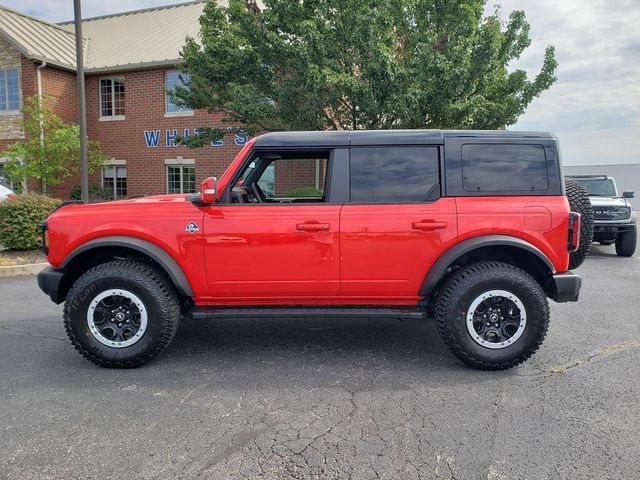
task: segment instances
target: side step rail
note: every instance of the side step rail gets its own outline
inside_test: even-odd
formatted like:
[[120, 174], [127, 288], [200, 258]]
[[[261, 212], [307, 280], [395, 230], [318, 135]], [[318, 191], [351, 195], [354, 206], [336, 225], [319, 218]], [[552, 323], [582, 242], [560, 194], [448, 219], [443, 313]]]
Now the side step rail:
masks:
[[233, 307], [194, 307], [186, 314], [195, 320], [216, 319], [237, 319], [260, 318], [378, 318], [424, 319], [428, 316], [424, 310], [417, 309], [392, 307], [388, 308], [336, 307], [245, 307], [241, 308]]

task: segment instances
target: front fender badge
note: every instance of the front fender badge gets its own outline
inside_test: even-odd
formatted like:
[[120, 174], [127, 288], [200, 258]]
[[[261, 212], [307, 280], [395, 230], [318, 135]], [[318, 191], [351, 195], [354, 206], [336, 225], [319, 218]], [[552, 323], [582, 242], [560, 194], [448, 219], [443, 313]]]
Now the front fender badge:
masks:
[[199, 227], [195, 222], [191, 222], [187, 224], [185, 228], [185, 231], [191, 233], [195, 233], [199, 231]]

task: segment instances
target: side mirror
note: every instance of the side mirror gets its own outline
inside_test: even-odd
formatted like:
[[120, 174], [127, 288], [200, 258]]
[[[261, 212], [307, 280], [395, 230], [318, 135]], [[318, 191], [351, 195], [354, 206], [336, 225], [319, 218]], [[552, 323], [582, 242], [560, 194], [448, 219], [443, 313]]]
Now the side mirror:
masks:
[[635, 198], [635, 192], [633, 191], [624, 191], [623, 194], [623, 198]]
[[201, 184], [200, 189], [200, 201], [203, 203], [215, 203], [218, 198], [218, 183], [216, 177], [209, 177], [204, 180]]

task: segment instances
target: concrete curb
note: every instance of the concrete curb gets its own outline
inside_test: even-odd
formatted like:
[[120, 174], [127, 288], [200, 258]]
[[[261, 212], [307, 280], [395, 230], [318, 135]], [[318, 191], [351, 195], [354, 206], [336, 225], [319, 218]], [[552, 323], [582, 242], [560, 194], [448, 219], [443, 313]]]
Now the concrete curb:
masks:
[[50, 264], [46, 262], [42, 263], [30, 264], [21, 265], [9, 266], [4, 266], [0, 267], [0, 278], [5, 277], [17, 276], [34, 275], [38, 273]]

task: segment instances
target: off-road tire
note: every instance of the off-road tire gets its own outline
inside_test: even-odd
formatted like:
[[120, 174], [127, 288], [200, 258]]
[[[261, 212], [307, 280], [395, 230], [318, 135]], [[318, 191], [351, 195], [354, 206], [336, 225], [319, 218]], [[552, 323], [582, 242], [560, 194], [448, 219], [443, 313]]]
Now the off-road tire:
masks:
[[590, 202], [588, 194], [585, 188], [577, 182], [568, 179], [565, 183], [567, 196], [571, 211], [581, 214], [580, 244], [578, 249], [574, 252], [570, 253], [569, 269], [574, 269], [579, 267], [584, 261], [590, 249], [593, 240], [594, 228], [594, 219], [593, 208]]
[[616, 253], [618, 256], [629, 257], [633, 256], [635, 252], [636, 248], [637, 240], [637, 229], [635, 224], [631, 229], [622, 233], [618, 234], [615, 244]]
[[[512, 265], [500, 262], [479, 262], [459, 269], [448, 276], [436, 295], [435, 304], [436, 322], [439, 333], [450, 350], [464, 363], [474, 368], [486, 370], [499, 370], [513, 367], [525, 361], [539, 348], [547, 333], [550, 316], [546, 294], [537, 281], [526, 272]], [[497, 349], [489, 349], [477, 343], [471, 337], [466, 326], [467, 311], [475, 298], [492, 289], [506, 290], [517, 296], [523, 303], [527, 314], [526, 323], [523, 333], [513, 344]]]
[[[119, 368], [134, 368], [149, 362], [161, 353], [172, 341], [176, 333], [180, 316], [180, 307], [178, 295], [175, 288], [165, 273], [144, 262], [132, 260], [116, 260], [93, 267], [78, 278], [68, 293], [64, 308], [64, 323], [67, 334], [73, 345], [85, 358], [102, 367]], [[113, 348], [102, 343], [91, 333], [87, 319], [87, 312], [92, 301], [102, 292], [115, 288], [128, 290], [142, 300], [148, 316], [148, 324], [146, 330], [139, 340], [132, 345], [122, 348]]]

